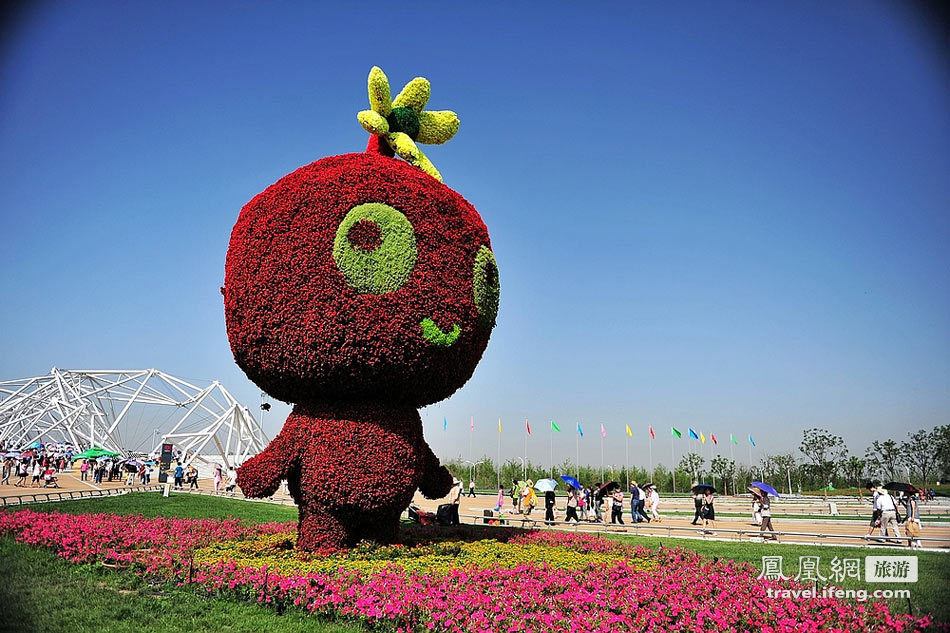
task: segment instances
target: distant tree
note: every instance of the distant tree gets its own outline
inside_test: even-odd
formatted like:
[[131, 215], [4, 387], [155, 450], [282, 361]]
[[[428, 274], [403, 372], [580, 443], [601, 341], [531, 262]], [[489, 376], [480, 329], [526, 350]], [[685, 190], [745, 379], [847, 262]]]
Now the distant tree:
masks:
[[937, 479], [945, 479], [950, 473], [950, 425], [943, 425], [935, 428], [934, 432], [937, 445], [938, 461], [938, 471]]
[[684, 472], [691, 473], [694, 480], [698, 480], [698, 473], [705, 463], [705, 459], [701, 455], [691, 452], [684, 455], [679, 464], [678, 468]]
[[899, 450], [903, 464], [920, 475], [922, 486], [926, 487], [939, 466], [940, 460], [940, 432], [939, 427], [929, 432], [921, 430], [912, 434], [908, 433], [909, 439], [900, 445]]
[[729, 494], [729, 486], [733, 486], [733, 494], [735, 494], [734, 486], [734, 482], [736, 471], [736, 464], [734, 460], [730, 460], [720, 455], [712, 459], [711, 464], [711, 471], [713, 475], [722, 481], [723, 489], [723, 494]]
[[872, 477], [883, 479], [884, 483], [901, 479], [899, 474], [902, 461], [900, 447], [894, 440], [876, 441], [866, 450], [865, 456], [868, 472]]
[[849, 482], [854, 484], [858, 490], [859, 500], [863, 501], [862, 488], [867, 465], [866, 461], [856, 456], [852, 455], [842, 463], [842, 469]]
[[811, 462], [815, 472], [820, 478], [825, 498], [827, 498], [827, 485], [837, 470], [840, 462], [846, 453], [846, 449], [843, 439], [839, 436], [834, 435], [823, 429], [813, 428], [804, 431], [803, 438], [799, 449]]
[[[770, 459], [772, 470], [772, 475], [786, 484], [789, 494], [792, 494], [791, 485], [792, 473], [797, 469], [797, 463], [794, 455], [789, 453], [772, 456]], [[774, 486], [777, 488], [781, 486]]]

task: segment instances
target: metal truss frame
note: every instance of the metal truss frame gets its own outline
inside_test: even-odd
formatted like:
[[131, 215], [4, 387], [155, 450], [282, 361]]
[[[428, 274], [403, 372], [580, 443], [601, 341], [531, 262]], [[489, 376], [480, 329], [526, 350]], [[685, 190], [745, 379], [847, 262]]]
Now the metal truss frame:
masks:
[[182, 462], [186, 465], [196, 461], [208, 464], [222, 459], [225, 467], [237, 466], [264, 449], [268, 441], [258, 421], [217, 380], [201, 387], [156, 369], [130, 370], [60, 370], [54, 367], [49, 375], [0, 382], [0, 440], [7, 446], [23, 446], [36, 441], [69, 441], [77, 447], [100, 446], [127, 456], [133, 452], [123, 441], [123, 431], [142, 434], [147, 423], [134, 419], [135, 405], [178, 408], [173, 414], [158, 430], [162, 434], [147, 453], [158, 456], [163, 442], [172, 442], [181, 453]]

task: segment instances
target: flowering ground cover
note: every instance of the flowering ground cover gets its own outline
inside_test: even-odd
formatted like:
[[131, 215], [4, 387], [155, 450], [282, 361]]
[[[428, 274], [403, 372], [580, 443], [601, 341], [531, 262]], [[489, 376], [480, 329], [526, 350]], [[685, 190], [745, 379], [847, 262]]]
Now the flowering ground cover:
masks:
[[290, 523], [250, 524], [231, 519], [189, 519], [102, 514], [67, 514], [24, 510], [0, 513], [0, 532], [30, 546], [49, 549], [70, 562], [128, 568], [145, 577], [210, 595], [262, 603], [283, 612], [292, 611], [358, 620], [381, 629], [464, 631], [818, 631], [915, 631], [930, 628], [931, 619], [895, 614], [884, 603], [854, 603], [828, 598], [801, 602], [768, 600], [767, 589], [780, 587], [778, 582], [759, 580], [753, 566], [726, 560], [711, 560], [681, 549], [654, 550], [589, 535], [490, 528], [458, 531], [414, 527], [406, 530], [403, 545], [382, 547], [364, 544], [350, 551], [303, 555], [290, 548], [296, 536]]

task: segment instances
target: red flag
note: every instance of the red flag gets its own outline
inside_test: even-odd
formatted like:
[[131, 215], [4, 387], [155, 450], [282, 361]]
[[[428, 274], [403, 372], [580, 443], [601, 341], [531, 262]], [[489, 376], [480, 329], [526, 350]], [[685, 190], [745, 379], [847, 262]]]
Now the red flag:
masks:
[[655, 433], [653, 427], [651, 426], [653, 425], [649, 426], [649, 432], [651, 436], [651, 438], [655, 439]]
[[529, 421], [530, 420], [526, 419], [526, 426], [527, 434], [529, 435], [531, 434], [531, 430]]
[[714, 444], [718, 445], [718, 443], [717, 439], [714, 434], [711, 434], [711, 440], [712, 440]]

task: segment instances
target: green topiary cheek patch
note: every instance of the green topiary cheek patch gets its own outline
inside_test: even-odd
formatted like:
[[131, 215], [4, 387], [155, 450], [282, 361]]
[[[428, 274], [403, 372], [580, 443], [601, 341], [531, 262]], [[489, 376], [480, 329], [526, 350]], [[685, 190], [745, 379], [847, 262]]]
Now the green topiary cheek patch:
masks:
[[475, 259], [473, 281], [473, 289], [474, 301], [480, 317], [484, 322], [493, 328], [497, 316], [500, 294], [500, 284], [497, 263], [491, 250], [485, 246], [481, 246], [478, 251]]
[[365, 203], [355, 207], [348, 212], [339, 226], [334, 240], [333, 259], [348, 285], [359, 293], [382, 294], [397, 290], [405, 284], [413, 270], [417, 260], [417, 250], [414, 230], [412, 224], [404, 214], [394, 208], [382, 203]]

